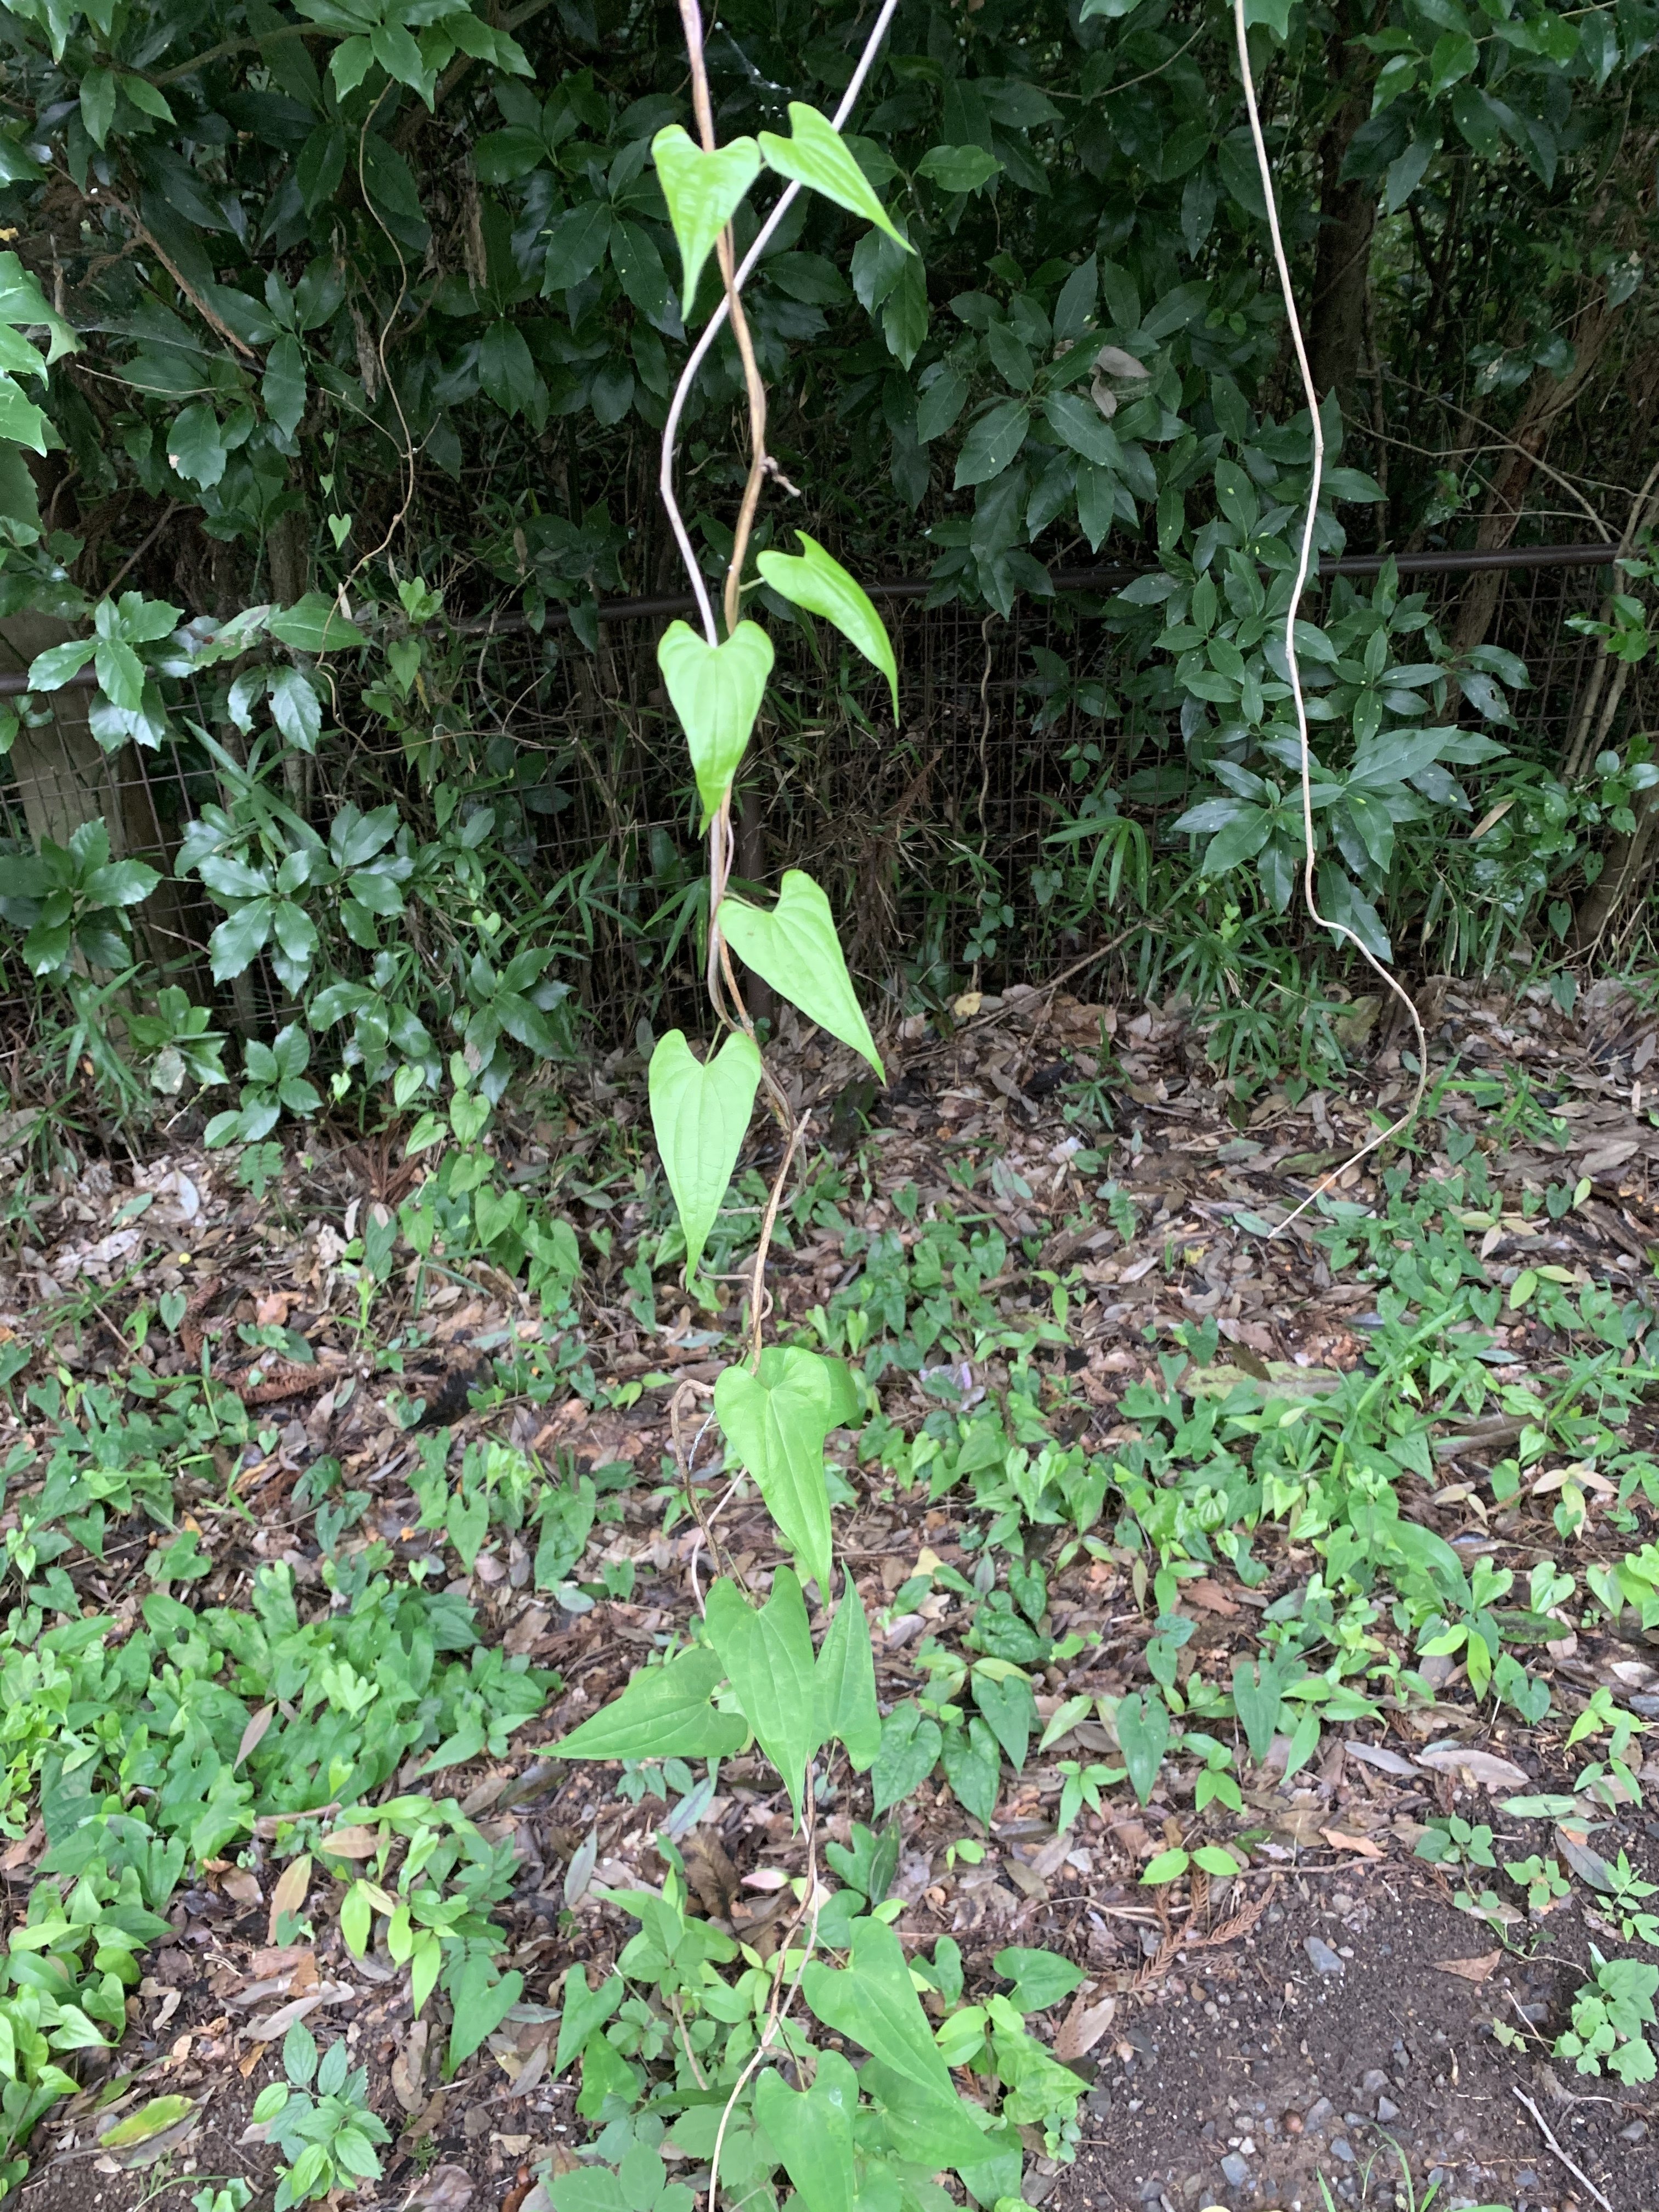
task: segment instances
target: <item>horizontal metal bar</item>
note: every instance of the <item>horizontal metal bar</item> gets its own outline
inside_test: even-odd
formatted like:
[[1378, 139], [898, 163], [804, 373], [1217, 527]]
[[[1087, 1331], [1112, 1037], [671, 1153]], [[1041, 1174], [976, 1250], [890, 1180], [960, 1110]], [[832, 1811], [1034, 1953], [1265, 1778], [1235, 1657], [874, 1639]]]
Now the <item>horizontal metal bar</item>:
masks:
[[[1346, 556], [1322, 563], [1321, 576], [1376, 576], [1391, 557], [1400, 574], [1468, 574], [1490, 571], [1607, 566], [1618, 557], [1618, 545], [1609, 543], [1476, 550], [1438, 550], [1412, 554]], [[684, 616], [695, 611], [691, 598], [671, 595], [601, 602], [594, 611], [599, 623], [617, 623]], [[1139, 576], [1159, 572], [1143, 565], [1051, 570], [1050, 580], [1055, 592], [1115, 592]], [[928, 579], [895, 579], [875, 582], [867, 587], [872, 600], [897, 602], [923, 599], [932, 587]], [[473, 619], [455, 626], [465, 635], [479, 635], [521, 634], [532, 627], [526, 616], [514, 613]], [[18, 696], [29, 690], [27, 675], [0, 672], [0, 698]], [[567, 610], [549, 610], [544, 629], [568, 629], [573, 619]], [[69, 679], [65, 688], [94, 688], [98, 679], [90, 665]]]
[[[1412, 554], [1346, 556], [1321, 562], [1321, 575], [1375, 576], [1392, 557], [1399, 574], [1463, 574], [1492, 570], [1609, 566], [1618, 556], [1615, 543], [1522, 547], [1483, 550], [1437, 550]], [[1049, 578], [1055, 592], [1115, 592], [1140, 576], [1159, 571], [1143, 564], [1052, 570]], [[599, 602], [595, 619], [606, 624], [689, 615], [696, 605], [689, 595]], [[932, 587], [931, 579], [894, 579], [874, 582], [866, 587], [872, 601], [898, 602], [924, 598]], [[478, 619], [457, 626], [471, 635], [514, 633], [531, 628], [528, 618], [520, 614]], [[567, 610], [549, 610], [542, 627], [545, 629], [568, 628], [572, 618]]]

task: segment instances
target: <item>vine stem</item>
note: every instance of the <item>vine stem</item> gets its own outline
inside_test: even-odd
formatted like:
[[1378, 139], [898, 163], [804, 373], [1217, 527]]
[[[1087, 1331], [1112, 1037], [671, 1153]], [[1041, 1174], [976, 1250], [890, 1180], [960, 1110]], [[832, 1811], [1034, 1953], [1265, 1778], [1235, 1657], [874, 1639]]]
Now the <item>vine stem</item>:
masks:
[[[742, 2069], [723, 2109], [711, 2157], [706, 2212], [714, 2212], [721, 2148], [729, 2119], [749, 2080], [767, 2055], [780, 2027], [799, 1988], [805, 1971], [815, 1948], [819, 1913], [818, 1880], [816, 1860], [816, 1809], [808, 1763], [804, 1796], [807, 1864], [805, 1896], [779, 1948], [778, 1966], [765, 2026], [756, 2049]], [[810, 1914], [810, 1924], [799, 1964], [786, 1998], [782, 1994], [790, 1941], [804, 1917]]]
[[[725, 582], [723, 611], [728, 636], [740, 618], [742, 568], [769, 463], [765, 450], [766, 397], [741, 301], [742, 289], [801, 186], [792, 180], [781, 194], [740, 265], [734, 266], [735, 242], [729, 224], [720, 234], [716, 247], [723, 291], [676, 383], [662, 435], [659, 489], [694, 596], [708, 646], [720, 642], [711, 599], [677, 499], [674, 472], [681, 418], [697, 375], [724, 323], [730, 319], [743, 368], [750, 424], [750, 460]], [[754, 1032], [719, 930], [719, 914], [733, 856], [728, 797], [709, 824], [709, 902], [706, 988], [719, 1018], [751, 1036]], [[694, 115], [705, 152], [715, 151], [717, 143], [708, 77], [699, 0], [678, 0], [692, 86]], [[852, 112], [899, 1], [884, 1], [832, 120], [838, 131]], [[781, 1126], [787, 1128], [787, 1117], [769, 1075], [767, 1090]]]
[[793, 1161], [805, 1137], [811, 1118], [810, 1110], [804, 1112], [787, 1139], [783, 1157], [769, 1196], [767, 1210], [763, 1222], [753, 1267], [750, 1302], [751, 1346], [754, 1368], [758, 1370], [762, 1353], [764, 1311], [763, 1304], [765, 1267], [782, 1195]]
[[[708, 644], [718, 643], [712, 605], [675, 493], [674, 470], [680, 422], [694, 382], [728, 314], [730, 300], [740, 293], [801, 186], [790, 181], [761, 227], [750, 248], [733, 273], [726, 295], [717, 303], [685, 363], [672, 398], [662, 438], [659, 489], [681, 557], [686, 569]], [[833, 118], [833, 126], [840, 131], [856, 102], [899, 2], [884, 0]], [[696, 58], [692, 62], [694, 84], [703, 70], [699, 16]]]
[[1304, 847], [1304, 892], [1309, 916], [1317, 925], [1348, 939], [1408, 1014], [1418, 1040], [1418, 1082], [1407, 1111], [1328, 1174], [1271, 1234], [1276, 1238], [1358, 1162], [1410, 1127], [1419, 1111], [1428, 1083], [1427, 1038], [1415, 1002], [1402, 983], [1376, 957], [1351, 927], [1320, 913], [1315, 886], [1316, 846], [1311, 790], [1310, 731], [1296, 641], [1297, 613], [1312, 562], [1325, 456], [1323, 426], [1279, 223], [1271, 166], [1263, 134], [1249, 50], [1244, 0], [1232, 0], [1239, 65], [1253, 146], [1264, 198], [1274, 260], [1310, 422], [1312, 465], [1292, 589], [1285, 614], [1284, 645], [1297, 721]]

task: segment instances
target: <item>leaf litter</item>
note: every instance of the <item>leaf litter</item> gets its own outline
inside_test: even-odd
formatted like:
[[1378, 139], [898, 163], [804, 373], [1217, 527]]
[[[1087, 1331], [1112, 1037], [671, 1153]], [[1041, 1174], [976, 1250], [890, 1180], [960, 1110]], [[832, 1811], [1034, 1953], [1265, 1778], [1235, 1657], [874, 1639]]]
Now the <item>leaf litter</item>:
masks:
[[[835, 1880], [896, 1902], [908, 1956], [954, 1945], [970, 1996], [1024, 1944], [1080, 1974], [1036, 2027], [1085, 2091], [1068, 2158], [1028, 2129], [1026, 2203], [1265, 2202], [1326, 2177], [1346, 2197], [1382, 2126], [1478, 2195], [1554, 2203], [1564, 2183], [1519, 2111], [1474, 2142], [1456, 2065], [1515, 2069], [1492, 2024], [1516, 2020], [1605, 2186], [1640, 2168], [1641, 2097], [1586, 2104], [1551, 2051], [1589, 1945], [1641, 1955], [1634, 1881], [1653, 1864], [1639, 1729], [1659, 1712], [1648, 1389], [1658, 1128], [1641, 1107], [1641, 1006], [1601, 986], [1570, 1023], [1549, 1000], [1438, 994], [1436, 1079], [1416, 1159], [1351, 1171], [1279, 1237], [1270, 1231], [1403, 1094], [1397, 1051], [1318, 1088], [1288, 1080], [1246, 1109], [1217, 1083], [1203, 1032], [1178, 1006], [1124, 1015], [1055, 993], [1015, 991], [890, 1041], [886, 1091], [785, 1017], [784, 1087], [823, 1140], [787, 1206], [770, 1274], [774, 1332], [864, 1358], [864, 1419], [832, 1436], [842, 1551], [877, 1631], [883, 1753], [868, 1780], [843, 1776], [822, 1823]], [[775, 1775], [758, 1759], [568, 1771], [539, 1753], [599, 1709], [688, 1615], [700, 1557], [763, 1587], [779, 1559], [770, 1519], [744, 1485], [714, 1524], [715, 1450], [688, 1459], [737, 1310], [695, 1311], [662, 1259], [665, 1207], [638, 1169], [640, 1064], [621, 1055], [501, 1124], [497, 1166], [544, 1188], [580, 1231], [586, 1273], [556, 1328], [498, 1267], [367, 1269], [365, 1230], [389, 1230], [413, 1180], [388, 1150], [296, 1152], [258, 1203], [191, 1152], [125, 1166], [63, 1156], [0, 1291], [12, 1603], [120, 1649], [249, 1610], [279, 1573], [307, 1672], [266, 1674], [225, 1646], [229, 1824], [204, 1808], [168, 1862], [127, 1875], [131, 1968], [112, 2018], [68, 2055], [73, 2094], [48, 2103], [32, 2145], [37, 2196], [137, 2203], [145, 2170], [270, 2177], [252, 2112], [295, 2031], [349, 2059], [392, 2140], [362, 2201], [540, 2210], [584, 2141], [561, 2023], [606, 1990], [631, 1923], [606, 1893], [660, 1888], [676, 1855], [705, 1923], [770, 1958], [810, 1871]], [[441, 1653], [439, 1713], [374, 1747], [372, 1782], [300, 1729], [317, 1679], [340, 1742], [380, 1700], [337, 1635], [380, 1574], [442, 1596], [466, 1663]], [[1471, 1628], [1329, 1601], [1356, 1546], [1321, 1485], [1334, 1455], [1455, 1560], [1497, 1643], [1474, 1693]], [[410, 2016], [425, 1929], [354, 1944], [416, 1851], [439, 1853], [500, 1957]], [[61, 1721], [21, 1746], [4, 1862], [16, 1921], [73, 1881], [64, 1839], [112, 1808], [65, 1802]], [[926, 1694], [966, 1680], [977, 1717], [945, 1765]], [[1318, 1450], [1279, 1455], [1259, 1497], [1232, 1480], [1266, 1421]], [[1325, 1671], [1267, 1687], [1262, 1636], [1289, 1624]], [[1522, 1911], [1506, 1865], [1553, 1850], [1565, 1895]], [[710, 1242], [727, 1273], [756, 1218], [742, 1174]], [[1389, 2082], [1345, 2105], [1336, 2077], [1369, 2039]], [[1249, 2057], [1245, 1994], [1273, 1985], [1276, 2024]], [[1325, 2043], [1282, 2031], [1311, 2002], [1335, 2023]], [[1454, 1956], [1470, 1921], [1500, 1946]]]

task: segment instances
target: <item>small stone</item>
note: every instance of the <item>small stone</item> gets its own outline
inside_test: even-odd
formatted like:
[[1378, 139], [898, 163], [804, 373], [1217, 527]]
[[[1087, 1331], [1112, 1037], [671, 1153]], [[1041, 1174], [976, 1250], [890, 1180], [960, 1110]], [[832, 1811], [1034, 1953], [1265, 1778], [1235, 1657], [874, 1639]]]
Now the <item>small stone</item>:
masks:
[[1632, 2143], [1638, 2143], [1645, 2139], [1649, 2131], [1647, 2123], [1641, 2119], [1638, 2119], [1620, 2131], [1620, 2138]]
[[1382, 2069], [1374, 2068], [1365, 2072], [1360, 2085], [1361, 2094], [1376, 2095], [1384, 2092], [1389, 2085], [1388, 2076]]
[[1334, 2117], [1334, 2107], [1328, 2098], [1320, 2097], [1303, 2115], [1304, 2127], [1312, 2130], [1323, 2130]]
[[1317, 1972], [1323, 1976], [1340, 1975], [1345, 1972], [1342, 1960], [1334, 1949], [1317, 1936], [1310, 1936], [1304, 1940], [1304, 1950]]
[[1334, 2139], [1331, 2145], [1332, 2154], [1345, 2163], [1352, 2163], [1354, 2160], [1354, 2152], [1346, 2139], [1340, 2136]]
[[1225, 2155], [1220, 2162], [1222, 2173], [1230, 2185], [1237, 2189], [1249, 2186], [1251, 2178], [1249, 2164], [1241, 2154], [1235, 2152]]
[[1376, 2116], [1379, 2124], [1389, 2124], [1399, 2118], [1401, 2108], [1384, 2094], [1378, 2100]]

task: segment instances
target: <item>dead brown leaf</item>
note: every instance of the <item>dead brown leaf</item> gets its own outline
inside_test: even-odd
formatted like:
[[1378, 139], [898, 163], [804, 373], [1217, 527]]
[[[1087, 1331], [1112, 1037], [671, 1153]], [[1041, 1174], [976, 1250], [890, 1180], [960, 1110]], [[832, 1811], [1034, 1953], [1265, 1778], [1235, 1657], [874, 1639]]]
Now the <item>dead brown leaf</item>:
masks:
[[1531, 1778], [1517, 1765], [1498, 1755], [1475, 1747], [1453, 1744], [1430, 1746], [1416, 1755], [1418, 1765], [1430, 1770], [1460, 1773], [1468, 1779], [1486, 1788], [1526, 1789], [1531, 1787]]
[[417, 2184], [416, 2189], [404, 2202], [404, 2212], [463, 2212], [474, 2193], [474, 2183], [463, 2167], [447, 2163], [434, 2166]]
[[351, 1824], [335, 1828], [321, 1839], [323, 1847], [330, 1855], [352, 1860], [368, 1859], [380, 1849], [380, 1838], [377, 1831], [362, 1824]]
[[1241, 1608], [1212, 1577], [1200, 1577], [1182, 1585], [1182, 1596], [1187, 1601], [1218, 1615], [1227, 1617], [1236, 1616]]
[[289, 1863], [272, 1891], [267, 1943], [276, 1945], [279, 1926], [285, 1916], [297, 1916], [303, 1908], [308, 1891], [312, 1860], [309, 1853], [302, 1853]]
[[301, 1986], [316, 1978], [314, 1954], [306, 1944], [280, 1947], [263, 1947], [255, 1950], [249, 1959], [247, 1971], [250, 1980], [272, 1979], [297, 1969], [305, 1962], [308, 1970]]
[[428, 2021], [416, 2021], [392, 2061], [390, 2071], [392, 2090], [405, 2112], [412, 2114], [420, 2107], [424, 2097], [423, 2080], [425, 2072], [429, 2029]]
[[1116, 1997], [1109, 1996], [1091, 2005], [1085, 1991], [1080, 1990], [1055, 2034], [1053, 2048], [1054, 2057], [1064, 2064], [1085, 2057], [1103, 2037], [1115, 2013]]
[[1485, 1983], [1504, 1955], [1500, 1948], [1478, 1957], [1435, 1961], [1437, 1970], [1454, 1975], [1474, 1984]]
[[276, 1704], [270, 1703], [262, 1707], [251, 1717], [242, 1733], [234, 1767], [238, 1766], [257, 1747], [270, 1727], [276, 1711]]
[[1320, 1832], [1333, 1849], [1350, 1851], [1363, 1858], [1376, 1859], [1384, 1856], [1383, 1850], [1370, 1838], [1352, 1834], [1334, 1827], [1326, 1827]]

